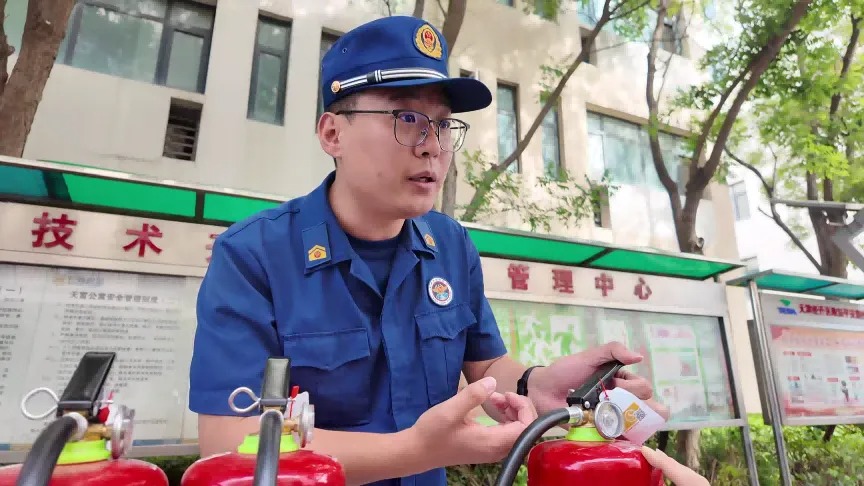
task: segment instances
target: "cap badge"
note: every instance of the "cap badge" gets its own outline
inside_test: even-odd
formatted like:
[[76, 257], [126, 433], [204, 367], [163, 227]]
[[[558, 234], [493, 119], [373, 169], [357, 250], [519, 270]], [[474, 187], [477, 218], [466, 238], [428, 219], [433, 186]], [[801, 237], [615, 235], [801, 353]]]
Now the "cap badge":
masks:
[[331, 90], [333, 93], [337, 93], [341, 90], [341, 86], [340, 81], [336, 80], [331, 83]]
[[427, 24], [423, 24], [417, 31], [415, 35], [415, 45], [422, 54], [435, 59], [442, 59], [442, 47], [438, 36], [432, 27]]

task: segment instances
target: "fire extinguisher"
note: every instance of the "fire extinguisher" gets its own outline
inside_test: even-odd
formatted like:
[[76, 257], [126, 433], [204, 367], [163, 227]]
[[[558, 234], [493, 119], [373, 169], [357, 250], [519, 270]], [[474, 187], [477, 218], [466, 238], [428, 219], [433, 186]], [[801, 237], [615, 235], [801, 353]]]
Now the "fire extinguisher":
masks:
[[[624, 415], [620, 407], [611, 401], [603, 399], [616, 373], [624, 365], [616, 360], [604, 365], [579, 390], [571, 390], [567, 398], [567, 407], [551, 411], [539, 417], [522, 433], [505, 459], [494, 486], [512, 486], [520, 467], [528, 454], [527, 470], [528, 486], [561, 486], [591, 484], [602, 484], [606, 486], [663, 486], [665, 482], [661, 471], [652, 467], [642, 455], [640, 447], [630, 441], [619, 439], [624, 431]], [[565, 438], [541, 442], [532, 448], [533, 444], [551, 428], [569, 423], [570, 427]]]
[[[229, 405], [235, 412], [245, 413], [257, 408], [261, 413], [259, 420], [259, 433], [247, 435], [235, 452], [227, 452], [198, 460], [187, 469], [181, 480], [181, 486], [228, 486], [242, 484], [252, 484], [256, 486], [344, 486], [346, 482], [343, 468], [335, 458], [303, 449], [311, 442], [314, 425], [314, 407], [310, 404], [300, 404], [296, 399], [299, 389], [295, 385], [289, 394], [290, 372], [290, 358], [272, 357], [266, 362], [260, 399], [247, 387], [238, 388], [229, 396]], [[234, 404], [234, 399], [241, 393], [246, 393], [254, 402], [243, 410]], [[292, 415], [295, 403], [302, 408], [297, 415]]]
[[[23, 463], [0, 468], [0, 486], [48, 486], [68, 486], [84, 484], [95, 486], [168, 486], [167, 476], [160, 468], [144, 461], [122, 458], [132, 441], [134, 411], [122, 405], [118, 406], [110, 425], [108, 422], [110, 399], [103, 399], [103, 388], [116, 356], [114, 352], [87, 352], [83, 356], [59, 399], [50, 388], [38, 388], [27, 394], [21, 402], [22, 413], [30, 419], [39, 420], [55, 412], [55, 407], [40, 415], [33, 415], [27, 411], [26, 402], [38, 392], [48, 393], [56, 402], [56, 418], [38, 436]], [[110, 449], [106, 443], [110, 439]]]

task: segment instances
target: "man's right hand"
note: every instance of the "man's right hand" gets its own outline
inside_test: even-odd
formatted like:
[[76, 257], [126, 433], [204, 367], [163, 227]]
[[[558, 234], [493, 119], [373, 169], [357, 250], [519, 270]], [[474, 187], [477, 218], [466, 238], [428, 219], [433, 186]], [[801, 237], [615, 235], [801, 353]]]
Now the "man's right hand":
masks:
[[[430, 466], [435, 467], [468, 464], [481, 464], [501, 461], [510, 451], [519, 435], [537, 418], [537, 412], [528, 398], [509, 392], [504, 395], [495, 392], [497, 382], [491, 377], [486, 377], [465, 387], [452, 398], [433, 407], [421, 415], [410, 431], [418, 452], [427, 456]], [[488, 400], [495, 406], [505, 421], [493, 426], [482, 425], [469, 418], [470, 412]]]

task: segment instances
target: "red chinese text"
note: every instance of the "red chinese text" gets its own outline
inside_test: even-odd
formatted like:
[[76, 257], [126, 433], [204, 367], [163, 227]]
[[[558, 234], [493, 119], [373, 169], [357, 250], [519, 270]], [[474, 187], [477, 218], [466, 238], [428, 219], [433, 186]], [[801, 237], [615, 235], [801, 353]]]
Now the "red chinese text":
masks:
[[141, 230], [128, 229], [126, 232], [127, 235], [131, 235], [137, 237], [132, 241], [123, 247], [124, 251], [129, 251], [136, 246], [138, 246], [138, 256], [143, 258], [147, 247], [159, 254], [163, 250], [155, 245], [151, 239], [152, 238], [161, 238], [163, 235], [159, 228], [155, 225], [144, 223]]
[[566, 293], [570, 294], [574, 293], [573, 282], [573, 275], [571, 270], [561, 269], [553, 269], [553, 289], [562, 293]]
[[[41, 216], [33, 219], [33, 223], [39, 226], [30, 233], [37, 238], [31, 243], [33, 248], [39, 247], [52, 248], [58, 245], [70, 250], [75, 246], [68, 241], [73, 232], [72, 226], [76, 226], [77, 222], [68, 218], [67, 214], [62, 213], [60, 218], [50, 218], [48, 212], [43, 212]], [[50, 232], [52, 241], [45, 242], [45, 237]]]
[[641, 300], [646, 300], [652, 295], [652, 291], [644, 279], [640, 277], [638, 280], [639, 283], [635, 286], [634, 290], [634, 294]]
[[508, 268], [508, 275], [511, 280], [511, 289], [516, 290], [528, 290], [529, 269], [528, 265], [511, 263]]
[[608, 276], [604, 273], [600, 274], [602, 275], [595, 277], [595, 288], [601, 290], [603, 298], [607, 296], [609, 290], [614, 290], [614, 283], [612, 278]]

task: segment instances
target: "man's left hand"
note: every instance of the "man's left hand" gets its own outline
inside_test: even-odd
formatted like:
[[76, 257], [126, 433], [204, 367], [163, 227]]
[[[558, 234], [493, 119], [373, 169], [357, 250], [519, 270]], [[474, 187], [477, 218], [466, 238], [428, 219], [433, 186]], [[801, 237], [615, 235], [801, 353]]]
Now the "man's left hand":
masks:
[[[643, 357], [629, 350], [621, 342], [612, 342], [572, 355], [559, 358], [547, 367], [534, 369], [529, 378], [528, 387], [528, 396], [532, 399], [538, 414], [542, 415], [554, 409], [562, 408], [567, 406], [566, 400], [569, 390], [581, 387], [590, 376], [605, 363], [616, 359], [625, 365], [629, 365], [641, 362]], [[652, 399], [653, 391], [649, 382], [645, 379], [629, 371], [620, 369], [614, 380], [613, 387], [620, 387], [634, 394], [665, 419], [669, 418], [669, 409]]]

